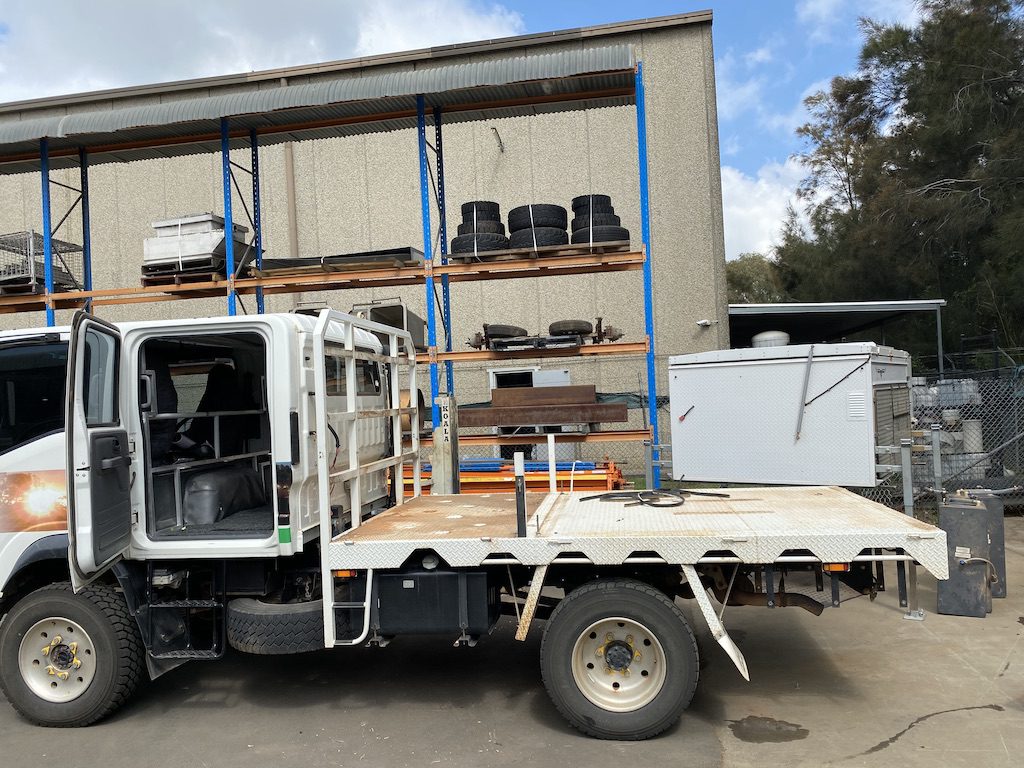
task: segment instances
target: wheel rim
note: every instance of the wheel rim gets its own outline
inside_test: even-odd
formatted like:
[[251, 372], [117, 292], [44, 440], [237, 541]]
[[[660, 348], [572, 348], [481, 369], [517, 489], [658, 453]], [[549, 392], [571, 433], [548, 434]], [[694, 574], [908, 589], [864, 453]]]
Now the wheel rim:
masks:
[[64, 617], [50, 617], [37, 622], [24, 634], [19, 651], [19, 666], [23, 681], [36, 696], [48, 702], [63, 703], [76, 699], [87, 690], [95, 675], [96, 667], [96, 657], [94, 644], [88, 634], [79, 623]]
[[605, 710], [615, 712], [630, 712], [641, 708], [655, 699], [663, 687], [666, 679], [667, 669], [663, 648], [656, 636], [643, 623], [623, 617], [611, 617], [595, 622], [584, 630], [575, 643], [572, 656], [572, 673], [578, 689], [589, 701]]

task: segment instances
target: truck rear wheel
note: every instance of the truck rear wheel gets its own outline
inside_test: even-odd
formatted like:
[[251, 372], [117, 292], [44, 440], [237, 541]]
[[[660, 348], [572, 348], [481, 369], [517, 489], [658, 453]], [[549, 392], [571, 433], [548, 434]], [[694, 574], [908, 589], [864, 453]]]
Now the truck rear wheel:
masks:
[[691, 701], [698, 678], [698, 652], [693, 634], [679, 608], [661, 592], [641, 582], [625, 579], [593, 582], [574, 590], [561, 602], [551, 616], [541, 645], [541, 669], [545, 686], [556, 708], [574, 727], [591, 736], [607, 739], [640, 740], [655, 736], [674, 724]]
[[0, 627], [0, 686], [11, 705], [24, 717], [35, 724], [54, 727], [76, 727], [89, 725], [112, 713], [135, 692], [143, 673], [144, 651], [136, 624], [122, 596], [111, 587], [103, 585], [90, 586], [77, 595], [73, 593], [70, 583], [51, 584], [30, 594], [13, 607]]

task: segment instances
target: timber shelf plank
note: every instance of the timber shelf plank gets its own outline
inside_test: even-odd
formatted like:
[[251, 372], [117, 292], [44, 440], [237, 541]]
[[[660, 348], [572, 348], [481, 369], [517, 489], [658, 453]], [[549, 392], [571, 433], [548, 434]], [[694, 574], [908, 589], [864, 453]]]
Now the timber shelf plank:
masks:
[[[528, 258], [502, 258], [477, 262], [456, 262], [434, 265], [432, 271], [434, 279], [447, 275], [451, 282], [465, 282], [628, 271], [643, 269], [644, 254], [635, 250], [607, 253], [579, 253], [580, 246], [564, 246], [571, 253], [563, 255], [556, 251]], [[131, 304], [201, 298], [217, 298], [227, 295], [231, 282], [222, 276], [212, 279], [153, 285], [52, 293], [0, 295], [0, 313], [44, 310], [48, 301], [56, 309], [80, 308], [89, 299], [94, 306]], [[421, 285], [428, 275], [423, 266], [367, 268], [350, 271], [319, 271], [235, 279], [235, 292], [249, 296], [262, 287], [265, 294], [280, 294], [304, 291], [411, 285]]]

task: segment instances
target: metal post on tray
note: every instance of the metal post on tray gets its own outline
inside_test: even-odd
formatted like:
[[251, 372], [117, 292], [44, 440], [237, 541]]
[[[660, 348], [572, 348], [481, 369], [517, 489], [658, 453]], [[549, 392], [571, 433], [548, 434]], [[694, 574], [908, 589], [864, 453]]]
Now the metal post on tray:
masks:
[[[909, 438], [904, 438], [900, 440], [903, 487], [904, 513], [914, 518], [914, 499], [912, 458], [913, 446], [913, 440]], [[925, 614], [918, 604], [916, 563], [912, 560], [899, 562], [906, 567], [906, 591], [907, 599], [906, 603], [907, 611], [904, 615], [904, 619], [920, 621], [924, 620]]]
[[547, 433], [548, 460], [549, 480], [549, 492], [553, 493], [557, 492], [557, 462], [555, 452], [555, 433]]
[[515, 492], [516, 502], [517, 537], [524, 539], [527, 535], [526, 485], [525, 482], [525, 466], [524, 453], [515, 451], [514, 457]]
[[941, 425], [936, 423], [932, 423], [931, 430], [932, 465], [933, 473], [933, 486], [936, 497], [936, 511], [940, 507], [943, 501], [944, 491], [942, 473], [941, 442]]
[[[42, 204], [42, 217], [44, 261], [44, 298], [46, 318], [46, 324], [51, 327], [55, 325], [55, 317], [52, 300], [53, 284], [51, 207], [50, 186], [50, 165], [47, 138], [41, 138], [40, 144], [41, 182]], [[34, 275], [34, 264], [31, 264], [30, 274]], [[30, 255], [33, 260], [35, 255]]]

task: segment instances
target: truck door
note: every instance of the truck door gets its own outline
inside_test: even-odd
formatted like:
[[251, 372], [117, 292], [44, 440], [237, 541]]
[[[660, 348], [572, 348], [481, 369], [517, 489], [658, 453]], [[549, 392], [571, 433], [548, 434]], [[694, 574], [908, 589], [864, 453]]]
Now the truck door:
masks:
[[124, 554], [128, 547], [131, 533], [131, 463], [127, 432], [122, 426], [120, 391], [121, 341], [119, 332], [111, 325], [83, 312], [78, 312], [72, 325], [67, 388], [67, 479], [69, 550], [72, 582], [77, 592]]

